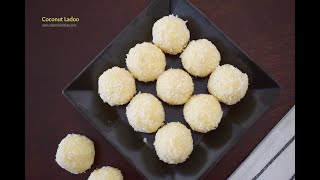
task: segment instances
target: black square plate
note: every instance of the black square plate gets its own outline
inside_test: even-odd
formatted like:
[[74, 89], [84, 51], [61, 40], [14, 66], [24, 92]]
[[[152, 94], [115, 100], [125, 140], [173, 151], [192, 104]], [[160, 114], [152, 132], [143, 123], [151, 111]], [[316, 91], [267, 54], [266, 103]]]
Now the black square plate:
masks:
[[[271, 105], [278, 97], [280, 93], [280, 88], [278, 84], [238, 47], [220, 30], [187, 0], [155, 0], [123, 31], [66, 87], [63, 93], [66, 97], [95, 127], [106, 139], [116, 147], [124, 157], [126, 157], [131, 164], [148, 179], [198, 179], [204, 176], [207, 171], [214, 166], [217, 162], [235, 143], [239, 138]], [[126, 105], [115, 107], [111, 107], [107, 104], [102, 102], [97, 92], [97, 81], [99, 76], [106, 70], [115, 66], [126, 67], [125, 62], [126, 55], [131, 47], [138, 43], [146, 41], [151, 42], [152, 38], [151, 29], [156, 20], [170, 14], [177, 15], [184, 20], [188, 20], [187, 25], [191, 34], [191, 40], [206, 38], [216, 45], [221, 54], [221, 64], [229, 63], [237, 67], [243, 72], [247, 73], [249, 77], [249, 89], [245, 97], [240, 102], [235, 105], [231, 106], [222, 105], [224, 113], [223, 119], [216, 130], [206, 134], [192, 133], [194, 140], [194, 149], [191, 155], [187, 161], [178, 165], [168, 165], [159, 160], [155, 152], [153, 145], [155, 133], [151, 134], [138, 133], [134, 131], [128, 123], [125, 113], [125, 109]], [[162, 101], [164, 106], [166, 115], [166, 122], [179, 121], [189, 127], [183, 117], [182, 110], [183, 106], [170, 106]], [[208, 93], [206, 85], [209, 78], [193, 78], [195, 86], [194, 94], [204, 93]], [[137, 85], [137, 91], [146, 92], [156, 95], [155, 82], [149, 83], [143, 83], [136, 81]], [[167, 61], [166, 69], [173, 67], [174, 68], [183, 68], [179, 56], [166, 55]], [[147, 137], [147, 144], [142, 140]]]

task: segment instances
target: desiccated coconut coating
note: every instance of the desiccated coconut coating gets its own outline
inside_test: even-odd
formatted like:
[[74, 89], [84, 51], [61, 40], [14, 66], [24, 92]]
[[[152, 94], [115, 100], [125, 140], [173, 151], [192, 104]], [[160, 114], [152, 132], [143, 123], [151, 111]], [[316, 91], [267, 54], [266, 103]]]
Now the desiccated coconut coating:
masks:
[[192, 130], [203, 133], [206, 133], [217, 128], [219, 123], [220, 123], [223, 113], [219, 102], [214, 96], [207, 94], [198, 94], [193, 96], [192, 96], [184, 106], [183, 111], [184, 117], [186, 121], [192, 129]]
[[88, 179], [89, 180], [123, 180], [123, 176], [120, 170], [116, 168], [109, 166], [105, 166], [99, 169], [94, 170], [90, 175]]
[[126, 113], [128, 120], [129, 124], [133, 127], [135, 131], [147, 133], [152, 133], [157, 131], [159, 127], [161, 127], [164, 123], [165, 118], [165, 114], [164, 109], [161, 102], [155, 97], [151, 94], [147, 93], [139, 93], [132, 99], [126, 108]]
[[189, 157], [193, 150], [193, 141], [192, 137], [191, 132], [187, 127], [179, 122], [172, 122], [167, 124], [158, 130], [155, 137], [154, 145], [156, 152], [156, 153], [160, 160], [161, 160], [169, 164], [178, 164], [184, 162]]
[[191, 41], [181, 54], [180, 56], [184, 69], [192, 75], [195, 76], [199, 77], [203, 77], [207, 76], [212, 73], [219, 64], [221, 59], [220, 54], [216, 47], [216, 46], [206, 39], [198, 39], [200, 40], [195, 40]]
[[249, 81], [248, 83], [248, 78], [247, 74], [241, 72], [240, 70], [233, 66], [229, 64], [224, 64], [226, 65], [218, 66], [216, 69], [210, 76], [209, 80], [208, 81], [208, 91], [218, 99], [219, 101], [224, 103], [228, 105], [232, 105], [235, 104], [241, 100], [245, 95], [248, 89]]
[[189, 99], [192, 94], [194, 90], [194, 85], [191, 76], [186, 72], [180, 69], [168, 69], [168, 70], [161, 74], [158, 78], [156, 85], [156, 89], [158, 97], [169, 104], [174, 105], [181, 105], [185, 103]]
[[176, 16], [172, 15], [168, 15], [170, 16], [165, 16], [155, 22], [152, 29], [153, 43], [156, 45], [166, 53], [174, 55], [180, 53], [187, 44], [190, 38], [190, 33], [186, 25], [186, 21], [184, 21]]
[[110, 106], [121, 105], [128, 103], [136, 93], [136, 87], [135, 80], [131, 73], [124, 69], [125, 68], [114, 67], [112, 68], [107, 70], [99, 77], [98, 82], [98, 92], [100, 96], [103, 101], [108, 103]]
[[59, 143], [58, 148], [56, 154], [56, 159], [55, 159], [58, 165], [64, 169], [74, 174], [77, 174], [82, 173], [89, 169], [92, 165], [94, 161], [95, 151], [93, 142], [88, 138], [84, 136], [76, 134], [69, 134]]
[[164, 53], [156, 46], [151, 43], [145, 42], [144, 43], [138, 44], [134, 47], [130, 49], [126, 59], [126, 64], [129, 70], [133, 75], [136, 78], [140, 81], [147, 82], [156, 80], [161, 73], [165, 71], [166, 63], [166, 61]]

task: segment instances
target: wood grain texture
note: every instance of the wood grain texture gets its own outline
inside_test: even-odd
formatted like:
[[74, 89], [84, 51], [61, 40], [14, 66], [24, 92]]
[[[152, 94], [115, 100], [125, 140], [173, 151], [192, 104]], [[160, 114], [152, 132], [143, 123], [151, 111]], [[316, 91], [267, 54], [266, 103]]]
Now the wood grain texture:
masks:
[[[132, 1], [120, 0], [116, 1], [110, 0], [77, 1], [73, 0], [67, 1], [58, 0], [54, 1], [31, 0], [26, 2], [26, 27], [25, 68], [26, 72], [25, 103], [26, 116], [25, 151], [25, 179], [31, 180], [54, 179], [87, 179], [92, 169], [86, 173], [78, 175], [74, 175], [63, 170], [55, 163], [55, 154], [59, 141], [69, 133], [77, 133], [86, 135], [95, 142], [96, 156], [93, 170], [107, 164], [121, 169], [126, 179], [142, 179], [141, 175], [120, 154], [67, 100], [61, 93], [62, 89], [119, 33], [149, 4], [150, 0], [140, 0]], [[249, 0], [192, 0], [191, 2], [199, 9], [242, 49], [277, 80], [283, 89], [282, 95], [279, 99], [252, 128], [248, 130], [240, 140], [203, 179], [226, 179], [248, 155], [295, 103], [295, 2], [291, 0], [263, 0], [259, 1]], [[42, 16], [75, 16], [81, 18], [77, 28], [41, 28], [41, 20]]]

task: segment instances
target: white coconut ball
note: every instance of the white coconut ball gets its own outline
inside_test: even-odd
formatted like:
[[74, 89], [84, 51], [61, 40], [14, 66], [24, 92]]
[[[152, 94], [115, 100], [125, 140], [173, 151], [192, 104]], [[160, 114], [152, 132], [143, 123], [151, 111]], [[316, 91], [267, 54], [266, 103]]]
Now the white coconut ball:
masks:
[[116, 168], [109, 166], [105, 166], [99, 169], [94, 170], [90, 175], [88, 179], [89, 180], [123, 180], [123, 176], [120, 170]]
[[154, 145], [156, 152], [156, 153], [160, 160], [164, 161], [165, 163], [172, 164], [176, 164], [184, 162], [189, 156], [192, 153], [193, 149], [193, 141], [192, 137], [191, 132], [187, 127], [179, 122], [172, 122], [167, 124], [158, 130], [155, 137]]
[[229, 64], [225, 64], [216, 68], [216, 70], [211, 74], [209, 79], [208, 82], [208, 91], [218, 99], [219, 101], [224, 103], [228, 105], [232, 105], [235, 104], [241, 100], [245, 95], [248, 89], [249, 82], [247, 74], [241, 72], [240, 70], [233, 66]]
[[191, 41], [181, 54], [180, 56], [184, 69], [192, 75], [194, 76], [201, 77], [205, 77], [212, 73], [219, 64], [221, 59], [220, 54], [218, 50], [215, 45], [206, 39], [198, 39], [200, 40], [195, 40]]
[[165, 118], [165, 114], [164, 109], [161, 102], [154, 96], [152, 94], [146, 93], [139, 93], [132, 99], [126, 108], [126, 113], [129, 124], [133, 127], [135, 131], [147, 133], [151, 133], [155, 132], [164, 124]]
[[156, 80], [161, 73], [165, 71], [166, 63], [166, 61], [164, 53], [156, 46], [151, 43], [145, 42], [144, 43], [138, 44], [134, 47], [130, 49], [126, 59], [126, 64], [129, 70], [133, 75], [136, 78], [140, 81], [147, 82]]
[[68, 134], [60, 143], [57, 150], [56, 155], [56, 159], [55, 159], [58, 165], [64, 169], [74, 174], [77, 174], [82, 173], [89, 169], [92, 165], [94, 161], [95, 151], [93, 142], [88, 138], [82, 135], [76, 134]]
[[107, 70], [99, 77], [98, 82], [98, 92], [102, 100], [110, 105], [110, 106], [121, 105], [128, 103], [136, 93], [136, 87], [135, 80], [131, 73], [124, 69], [125, 68], [114, 67], [112, 68]]
[[220, 123], [223, 113], [219, 102], [214, 96], [207, 94], [199, 94], [191, 97], [188, 102], [184, 105], [183, 111], [184, 117], [186, 121], [192, 129], [192, 130], [203, 133], [206, 133], [217, 128], [219, 123]]
[[180, 69], [168, 69], [168, 70], [161, 74], [158, 79], [156, 85], [156, 89], [158, 97], [164, 101], [171, 105], [181, 105], [185, 103], [189, 99], [192, 94], [194, 90], [194, 84], [190, 75], [186, 72]]
[[156, 45], [166, 53], [174, 55], [180, 53], [187, 44], [190, 38], [190, 33], [186, 25], [186, 21], [184, 21], [176, 16], [172, 15], [168, 15], [170, 16], [165, 16], [155, 22], [152, 29], [153, 43]]

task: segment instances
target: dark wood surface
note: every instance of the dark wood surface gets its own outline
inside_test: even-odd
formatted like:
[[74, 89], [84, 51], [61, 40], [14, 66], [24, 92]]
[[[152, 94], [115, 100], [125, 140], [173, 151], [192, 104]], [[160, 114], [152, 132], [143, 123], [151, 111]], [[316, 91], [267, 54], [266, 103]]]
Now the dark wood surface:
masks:
[[[91, 170], [107, 164], [121, 169], [126, 179], [142, 179], [141, 175], [120, 154], [68, 101], [61, 93], [62, 89], [120, 32], [149, 4], [149, 0], [128, 1], [124, 0], [65, 1], [61, 0], [50, 1], [38, 0], [28, 0], [26, 4], [26, 27], [25, 68], [26, 72], [25, 107], [26, 112], [25, 121], [25, 178], [29, 180], [57, 179], [87, 179]], [[259, 1], [251, 0], [192, 0], [191, 2], [222, 30], [241, 48], [280, 83], [283, 89], [281, 97], [264, 115], [217, 164], [203, 179], [226, 179], [241, 163], [295, 103], [295, 2], [291, 0], [263, 0]], [[77, 133], [85, 135], [94, 141], [96, 152], [95, 162], [92, 168], [88, 172], [78, 175], [74, 175], [60, 168], [55, 161], [55, 155], [58, 143], [69, 133]], [[41, 28], [41, 20], [42, 16], [70, 16], [79, 17], [80, 21], [77, 28]]]

